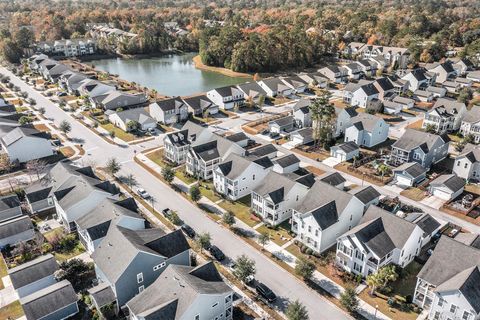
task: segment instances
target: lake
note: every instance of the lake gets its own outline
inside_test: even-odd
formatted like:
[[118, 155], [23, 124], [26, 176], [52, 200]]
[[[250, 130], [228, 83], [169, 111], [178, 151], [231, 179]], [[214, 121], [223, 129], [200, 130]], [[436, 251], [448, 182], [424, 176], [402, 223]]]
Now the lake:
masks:
[[205, 92], [213, 88], [243, 83], [249, 80], [245, 78], [230, 77], [218, 73], [196, 69], [192, 60], [196, 53], [188, 53], [179, 55], [170, 55], [158, 57], [131, 59], [112, 58], [108, 59], [93, 60], [87, 63], [95, 66], [97, 70], [105, 71], [117, 75], [121, 78], [128, 81], [137, 83], [148, 88], [157, 90], [158, 93], [169, 96], [188, 96], [197, 93]]

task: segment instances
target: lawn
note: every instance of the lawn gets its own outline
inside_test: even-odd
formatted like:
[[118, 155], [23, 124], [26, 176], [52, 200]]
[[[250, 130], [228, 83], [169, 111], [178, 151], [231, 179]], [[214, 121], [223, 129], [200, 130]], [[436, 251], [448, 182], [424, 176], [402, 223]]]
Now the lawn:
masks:
[[0, 290], [4, 288], [3, 281], [2, 282], [1, 278], [5, 277], [8, 273], [7, 272], [7, 267], [3, 258], [0, 253], [0, 289]]
[[73, 250], [66, 252], [54, 252], [54, 255], [57, 261], [58, 260], [59, 262], [63, 262], [81, 254], [82, 253], [86, 251], [81, 242], [79, 240], [76, 246], [75, 246]]
[[213, 202], [216, 202], [222, 199], [220, 196], [215, 193], [213, 183], [209, 182], [200, 182], [200, 190], [201, 194], [209, 199]]
[[398, 309], [394, 307], [389, 306], [386, 299], [381, 298], [377, 296], [371, 296], [369, 293], [369, 288], [364, 289], [358, 296], [367, 303], [373, 306], [378, 306], [378, 310], [387, 316], [392, 319], [399, 320], [416, 320], [419, 314], [412, 311], [405, 312]]
[[221, 202], [219, 206], [228, 211], [230, 211], [239, 219], [251, 227], [253, 227], [258, 224], [261, 220], [252, 218], [250, 206], [250, 195], [245, 197], [235, 202], [231, 202], [226, 200]]
[[62, 235], [64, 231], [62, 227], [58, 227], [58, 228], [53, 229], [43, 234], [43, 235], [48, 242], [51, 242], [54, 237], [57, 237]]
[[182, 167], [176, 170], [175, 171], [175, 175], [178, 179], [182, 180], [185, 184], [189, 185], [197, 181], [196, 179], [191, 176], [187, 174], [185, 167], [186, 166], [182, 166]]
[[35, 124], [34, 127], [39, 131], [44, 132], [48, 132], [51, 130], [44, 124]]
[[284, 222], [278, 226], [277, 230], [268, 228], [267, 226], [263, 225], [257, 228], [256, 231], [260, 233], [265, 233], [269, 234], [271, 241], [280, 246], [282, 246], [286, 243], [292, 239], [293, 238], [289, 235], [289, 231], [291, 228], [290, 224], [286, 221]]
[[154, 162], [158, 165], [162, 167], [166, 166], [167, 165], [164, 160], [164, 151], [163, 149], [159, 149], [150, 153], [146, 154], [147, 158]]
[[62, 153], [66, 158], [70, 158], [71, 157], [75, 154], [75, 150], [71, 147], [69, 146], [64, 147], [60, 148], [60, 153]]
[[422, 130], [423, 119], [419, 119], [421, 120], [418, 120], [408, 125], [406, 128], [414, 129], [418, 130]]
[[465, 187], [465, 191], [475, 194], [480, 195], [480, 185], [476, 184], [467, 184]]
[[17, 319], [24, 315], [23, 309], [21, 305], [19, 300], [17, 300], [8, 305], [7, 305], [2, 308], [0, 308], [0, 319]]
[[400, 192], [400, 194], [406, 197], [415, 201], [419, 201], [423, 200], [426, 196], [425, 191], [422, 190], [418, 188], [413, 187], [409, 187], [409, 188]]
[[115, 131], [115, 137], [116, 137], [126, 142], [129, 142], [134, 140], [138, 138], [134, 135], [130, 133], [126, 132], [119, 128], [114, 126], [113, 124], [109, 123], [110, 124], [105, 124], [100, 126], [109, 132], [113, 131], [114, 133]]

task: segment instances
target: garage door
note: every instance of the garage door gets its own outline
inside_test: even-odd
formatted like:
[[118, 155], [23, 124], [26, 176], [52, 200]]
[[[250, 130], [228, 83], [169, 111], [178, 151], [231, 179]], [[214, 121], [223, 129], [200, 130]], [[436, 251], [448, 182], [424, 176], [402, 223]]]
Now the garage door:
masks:
[[333, 157], [334, 157], [342, 162], [345, 161], [345, 154], [341, 152], [336, 151], [335, 153], [334, 151]]
[[441, 199], [446, 200], [450, 200], [451, 194], [439, 189], [434, 189], [433, 191], [433, 195]]
[[411, 179], [401, 175], [398, 175], [396, 176], [397, 184], [408, 186], [411, 186], [412, 184]]
[[303, 139], [302, 137], [298, 137], [294, 136], [292, 139], [293, 144], [295, 145], [299, 145], [303, 144]]

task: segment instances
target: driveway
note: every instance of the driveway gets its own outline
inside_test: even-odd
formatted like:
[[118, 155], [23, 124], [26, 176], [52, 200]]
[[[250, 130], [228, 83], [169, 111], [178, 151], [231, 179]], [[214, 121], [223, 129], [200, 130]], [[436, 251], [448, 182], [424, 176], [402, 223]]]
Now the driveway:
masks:
[[341, 161], [338, 159], [334, 157], [330, 157], [322, 161], [323, 164], [332, 168], [336, 165], [340, 163]]
[[445, 202], [446, 201], [435, 196], [431, 196], [419, 201], [423, 204], [433, 208], [438, 209], [442, 207]]
[[5, 276], [0, 280], [3, 281], [5, 288], [1, 290], [0, 291], [0, 308], [1, 308], [19, 299], [19, 298], [12, 284], [11, 284], [9, 276]]

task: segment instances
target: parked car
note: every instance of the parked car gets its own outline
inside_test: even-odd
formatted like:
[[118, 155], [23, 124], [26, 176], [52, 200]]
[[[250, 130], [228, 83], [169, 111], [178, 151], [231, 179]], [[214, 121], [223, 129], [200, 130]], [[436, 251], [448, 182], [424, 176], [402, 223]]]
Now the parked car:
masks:
[[219, 248], [214, 245], [211, 245], [208, 249], [208, 250], [213, 257], [218, 261], [222, 261], [225, 259], [225, 255], [224, 254]]
[[162, 210], [162, 212], [165, 217], [169, 217], [170, 216], [172, 211], [170, 210], [172, 209], [166, 208]]
[[459, 232], [459, 230], [457, 229], [452, 229], [448, 234], [449, 237], [454, 238]]
[[65, 92], [57, 92], [57, 96], [60, 97], [65, 96], [68, 94]]
[[61, 140], [57, 139], [55, 139], [50, 142], [55, 146], [61, 146], [62, 144]]
[[147, 131], [148, 133], [152, 134], [152, 135], [156, 133], [156, 129], [154, 128], [148, 128]]
[[280, 134], [275, 132], [270, 132], [269, 137], [273, 139], [277, 139], [280, 138]]
[[269, 130], [267, 129], [263, 129], [265, 130], [261, 131], [261, 134], [264, 135], [268, 135], [269, 134]]
[[193, 239], [194, 237], [195, 239], [196, 234], [195, 230], [193, 228], [186, 224], [184, 224], [181, 226], [181, 230], [189, 237]]
[[144, 199], [149, 199], [151, 197], [147, 191], [142, 188], [138, 188], [137, 190], [137, 194]]
[[275, 301], [277, 297], [276, 296], [270, 288], [268, 288], [265, 284], [258, 282], [257, 283], [255, 286], [255, 289], [257, 293], [258, 294], [268, 302], [271, 303]]

